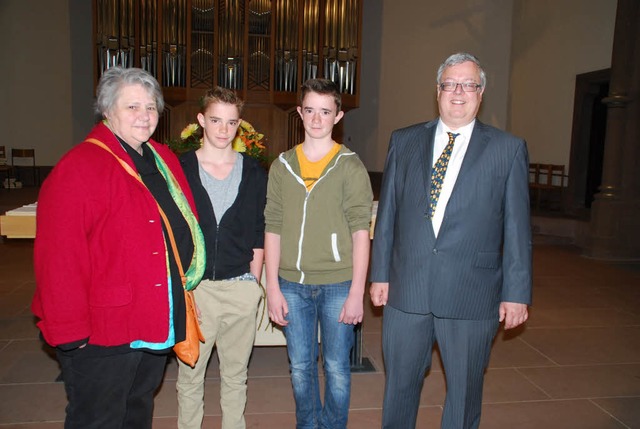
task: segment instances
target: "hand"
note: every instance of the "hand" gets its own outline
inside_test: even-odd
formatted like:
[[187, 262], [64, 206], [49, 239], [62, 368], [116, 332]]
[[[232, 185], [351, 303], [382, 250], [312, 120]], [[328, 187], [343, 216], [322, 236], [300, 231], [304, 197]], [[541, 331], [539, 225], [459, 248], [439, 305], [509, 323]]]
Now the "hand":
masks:
[[339, 319], [338, 321], [345, 324], [351, 324], [355, 325], [363, 321], [363, 298], [362, 294], [352, 294], [350, 293], [347, 298], [342, 308]]
[[285, 319], [288, 313], [288, 306], [286, 300], [279, 287], [267, 287], [267, 302], [269, 318], [278, 325], [285, 326], [289, 323]]
[[499, 309], [500, 322], [504, 321], [505, 323], [504, 328], [505, 330], [514, 328], [524, 323], [528, 318], [528, 306], [525, 304], [509, 302], [501, 302]]
[[387, 282], [383, 283], [375, 282], [371, 284], [370, 290], [370, 294], [371, 300], [374, 306], [383, 306], [387, 304], [388, 297], [389, 283]]

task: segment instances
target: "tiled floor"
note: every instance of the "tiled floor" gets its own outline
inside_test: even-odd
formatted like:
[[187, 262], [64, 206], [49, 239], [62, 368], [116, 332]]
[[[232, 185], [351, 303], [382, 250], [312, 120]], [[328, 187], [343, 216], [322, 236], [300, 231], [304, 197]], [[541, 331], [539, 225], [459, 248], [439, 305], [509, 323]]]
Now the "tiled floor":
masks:
[[[529, 321], [522, 330], [498, 333], [486, 379], [481, 429], [595, 429], [640, 428], [640, 265], [617, 266], [583, 258], [576, 249], [569, 246], [536, 244], [534, 259], [534, 304]], [[0, 428], [53, 429], [63, 428], [65, 398], [63, 385], [55, 380], [58, 375], [58, 367], [50, 352], [39, 340], [29, 306], [34, 287], [31, 256], [34, 243], [30, 240], [4, 240], [0, 245]], [[277, 429], [294, 427], [293, 403], [285, 350], [281, 347], [261, 347], [254, 350], [250, 371], [247, 422], [249, 428]], [[367, 305], [363, 331], [363, 355], [373, 362], [375, 372], [354, 374], [349, 429], [379, 428], [384, 377], [380, 343], [381, 313]], [[433, 367], [426, 378], [417, 428], [439, 428], [445, 390], [444, 379], [439, 359], [435, 357]], [[154, 429], [175, 428], [177, 408], [175, 390], [176, 364], [172, 361], [167, 367], [165, 381], [157, 395]], [[220, 428], [220, 409], [218, 403], [219, 381], [215, 362], [210, 369], [207, 383], [205, 428]], [[0, 209], [17, 201], [22, 205], [31, 202], [29, 194], [0, 190]]]

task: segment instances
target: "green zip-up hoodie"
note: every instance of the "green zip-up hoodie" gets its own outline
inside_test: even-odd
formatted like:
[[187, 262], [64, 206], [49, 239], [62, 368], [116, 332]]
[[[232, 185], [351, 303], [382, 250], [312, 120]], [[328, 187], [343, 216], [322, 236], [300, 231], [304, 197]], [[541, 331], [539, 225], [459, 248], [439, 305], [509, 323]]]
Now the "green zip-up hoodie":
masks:
[[373, 197], [369, 176], [365, 167], [357, 155], [343, 145], [335, 157], [330, 161], [320, 177], [308, 192], [300, 174], [300, 167], [294, 148], [281, 154], [270, 166], [265, 214], [266, 232], [280, 235], [280, 258], [279, 275], [288, 281], [306, 284], [330, 284], [352, 280], [352, 233], [361, 230], [369, 230]]

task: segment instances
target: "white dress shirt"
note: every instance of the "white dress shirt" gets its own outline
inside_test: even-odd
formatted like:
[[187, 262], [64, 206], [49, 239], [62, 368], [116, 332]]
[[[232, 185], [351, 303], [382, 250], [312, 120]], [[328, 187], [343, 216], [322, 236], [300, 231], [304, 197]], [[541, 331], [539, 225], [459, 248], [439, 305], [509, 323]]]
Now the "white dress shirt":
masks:
[[460, 133], [456, 138], [443, 182], [436, 209], [433, 215], [432, 222], [434, 232], [437, 238], [443, 220], [446, 207], [456, 182], [465, 155], [469, 144], [470, 139], [475, 123], [475, 119], [470, 123], [454, 131], [450, 130], [440, 119], [436, 129], [433, 154], [432, 167], [433, 167], [441, 155], [449, 140], [447, 132]]

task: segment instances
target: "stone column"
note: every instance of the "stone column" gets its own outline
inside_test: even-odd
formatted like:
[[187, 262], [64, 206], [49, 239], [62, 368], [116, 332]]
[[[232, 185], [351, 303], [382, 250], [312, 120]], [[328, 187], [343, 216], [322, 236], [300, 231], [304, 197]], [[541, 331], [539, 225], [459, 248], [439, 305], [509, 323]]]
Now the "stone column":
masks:
[[592, 206], [589, 243], [586, 249], [586, 255], [592, 258], [625, 261], [640, 260], [640, 114], [638, 93], [640, 89], [640, 2], [636, 0], [618, 0], [612, 59], [610, 89], [609, 96], [602, 101], [608, 106], [602, 182]]

